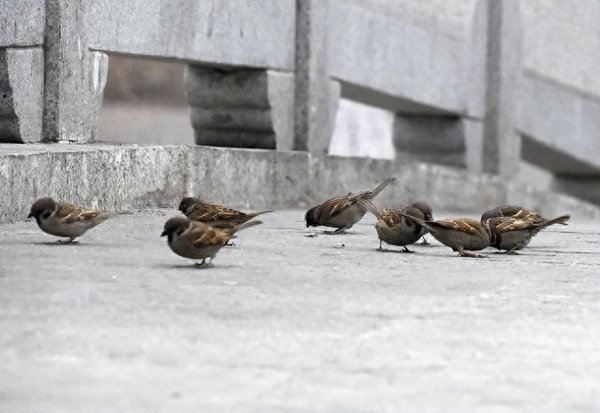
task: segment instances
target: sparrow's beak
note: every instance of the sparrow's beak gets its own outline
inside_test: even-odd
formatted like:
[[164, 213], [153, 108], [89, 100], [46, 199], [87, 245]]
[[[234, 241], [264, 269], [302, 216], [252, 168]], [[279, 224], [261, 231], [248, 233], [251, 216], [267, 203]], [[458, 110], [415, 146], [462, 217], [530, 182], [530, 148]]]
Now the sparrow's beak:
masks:
[[161, 237], [168, 235], [166, 231], [164, 231], [161, 233]]
[[33, 212], [30, 212], [27, 218], [33, 218], [34, 216]]

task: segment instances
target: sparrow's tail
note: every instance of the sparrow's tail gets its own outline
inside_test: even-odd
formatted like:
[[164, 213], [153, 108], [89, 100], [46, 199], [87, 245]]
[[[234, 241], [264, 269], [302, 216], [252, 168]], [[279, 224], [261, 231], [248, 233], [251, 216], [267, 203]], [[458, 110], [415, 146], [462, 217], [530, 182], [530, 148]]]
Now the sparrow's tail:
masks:
[[569, 214], [565, 214], [546, 221], [540, 226], [540, 229], [545, 228], [549, 226], [554, 224], [558, 224], [567, 225], [566, 222], [567, 221], [571, 218]]
[[360, 199], [358, 202], [368, 210], [374, 215], [377, 217], [379, 217], [381, 213], [381, 209], [380, 211], [370, 200], [366, 199]]
[[257, 216], [267, 213], [273, 212], [275, 212], [270, 210], [266, 210], [264, 211], [250, 212], [246, 213], [246, 218], [247, 216], [250, 220], [251, 219]]
[[394, 177], [390, 177], [386, 179], [374, 189], [370, 191], [365, 191], [360, 194], [360, 198], [370, 200], [374, 198], [377, 195], [386, 187], [396, 180], [396, 178]]
[[112, 217], [116, 215], [114, 214], [102, 213], [98, 213], [97, 215], [93, 217], [91, 221], [93, 222], [94, 226], [99, 224], [101, 223], [107, 219]]
[[398, 213], [406, 218], [411, 220], [424, 227], [429, 229], [430, 228], [427, 221], [423, 219], [419, 218], [409, 214], [407, 214], [401, 211], [397, 211]]
[[235, 226], [229, 229], [229, 230], [232, 235], [241, 230], [246, 229], [250, 227], [258, 225], [263, 224], [263, 222], [259, 220], [254, 220], [256, 221], [249, 221]]

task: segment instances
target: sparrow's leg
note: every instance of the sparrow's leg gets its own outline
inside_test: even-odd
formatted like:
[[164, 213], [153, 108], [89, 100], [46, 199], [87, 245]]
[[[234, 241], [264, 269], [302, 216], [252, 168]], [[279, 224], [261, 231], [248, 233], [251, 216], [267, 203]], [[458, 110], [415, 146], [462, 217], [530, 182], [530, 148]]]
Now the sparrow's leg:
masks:
[[346, 229], [348, 228], [344, 227], [343, 228], [339, 228], [334, 231], [324, 231], [323, 234], [331, 235], [344, 234]]
[[504, 252], [504, 254], [513, 255], [519, 255], [518, 252], [515, 251], [520, 248], [518, 247], [520, 246], [516, 246], [511, 249]]
[[430, 244], [426, 237], [424, 236], [423, 235], [422, 240], [420, 244], [423, 245], [430, 245]]
[[405, 246], [403, 246], [403, 252], [408, 253], [413, 253], [415, 252], [410, 250]]
[[478, 254], [475, 253], [470, 251], [465, 250], [462, 248], [461, 248], [457, 250], [459, 252], [459, 256], [463, 257], [480, 258], [487, 258], [487, 256], [486, 255]]
[[380, 242], [379, 246], [378, 251], [383, 251], [382, 245], [382, 241], [380, 238]]

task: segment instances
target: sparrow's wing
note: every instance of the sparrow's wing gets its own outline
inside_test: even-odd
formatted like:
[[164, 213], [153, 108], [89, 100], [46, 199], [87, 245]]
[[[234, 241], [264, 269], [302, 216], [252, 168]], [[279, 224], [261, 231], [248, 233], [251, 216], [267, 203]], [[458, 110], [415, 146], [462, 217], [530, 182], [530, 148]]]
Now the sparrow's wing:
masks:
[[495, 226], [501, 233], [525, 229], [533, 229], [537, 227], [537, 226], [529, 221], [523, 219], [519, 219], [510, 217], [499, 217], [488, 220], [490, 226]]
[[98, 211], [91, 209], [84, 209], [71, 204], [66, 203], [62, 203], [57, 205], [55, 216], [59, 219], [66, 223], [72, 223], [74, 222], [91, 220], [99, 215]]
[[203, 203], [197, 203], [194, 210], [189, 217], [192, 220], [203, 222], [228, 221], [229, 220], [245, 218], [247, 214], [221, 205], [202, 202]]
[[457, 219], [439, 220], [428, 223], [431, 225], [454, 230], [462, 232], [473, 235], [478, 235], [481, 231], [481, 224], [477, 221], [470, 219], [462, 218], [464, 219]]
[[378, 217], [381, 220], [390, 227], [394, 227], [403, 223], [406, 219], [395, 210], [391, 209], [382, 209]]
[[194, 246], [202, 248], [207, 247], [222, 245], [228, 242], [231, 237], [231, 231], [211, 227], [211, 226], [197, 222], [193, 222], [193, 226], [186, 235]]
[[317, 207], [319, 215], [328, 215], [329, 217], [333, 217], [337, 215], [349, 207], [355, 204], [360, 198], [360, 194], [352, 195], [350, 192], [349, 194], [337, 197], [331, 199], [326, 201]]

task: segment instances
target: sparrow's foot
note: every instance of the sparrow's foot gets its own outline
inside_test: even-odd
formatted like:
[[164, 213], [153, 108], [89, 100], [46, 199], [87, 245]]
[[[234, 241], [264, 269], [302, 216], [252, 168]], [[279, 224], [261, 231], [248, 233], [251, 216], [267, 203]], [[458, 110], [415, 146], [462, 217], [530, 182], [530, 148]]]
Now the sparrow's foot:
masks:
[[56, 244], [63, 245], [75, 245], [79, 244], [79, 242], [73, 239], [68, 239], [66, 240], [58, 240], [57, 239]]
[[403, 246], [403, 250], [402, 251], [406, 253], [414, 253], [414, 251], [410, 250], [405, 246]]
[[346, 230], [345, 228], [341, 228], [334, 231], [324, 231], [323, 234], [330, 235], [346, 234], [345, 230]]
[[224, 245], [226, 246], [233, 247], [237, 245], [233, 242], [233, 241], [229, 241]]
[[461, 250], [457, 252], [459, 252], [459, 256], [463, 257], [478, 258], [488, 258], [488, 256], [486, 255], [479, 254], [469, 251], [465, 250]]
[[204, 259], [200, 262], [196, 262], [195, 265], [198, 268], [209, 268], [213, 267], [212, 260], [213, 259]]
[[424, 235], [422, 238], [422, 240], [420, 244], [423, 245], [430, 245], [430, 243]]
[[516, 250], [519, 248], [515, 248], [508, 250], [503, 253], [506, 255], [519, 255], [519, 254]]

